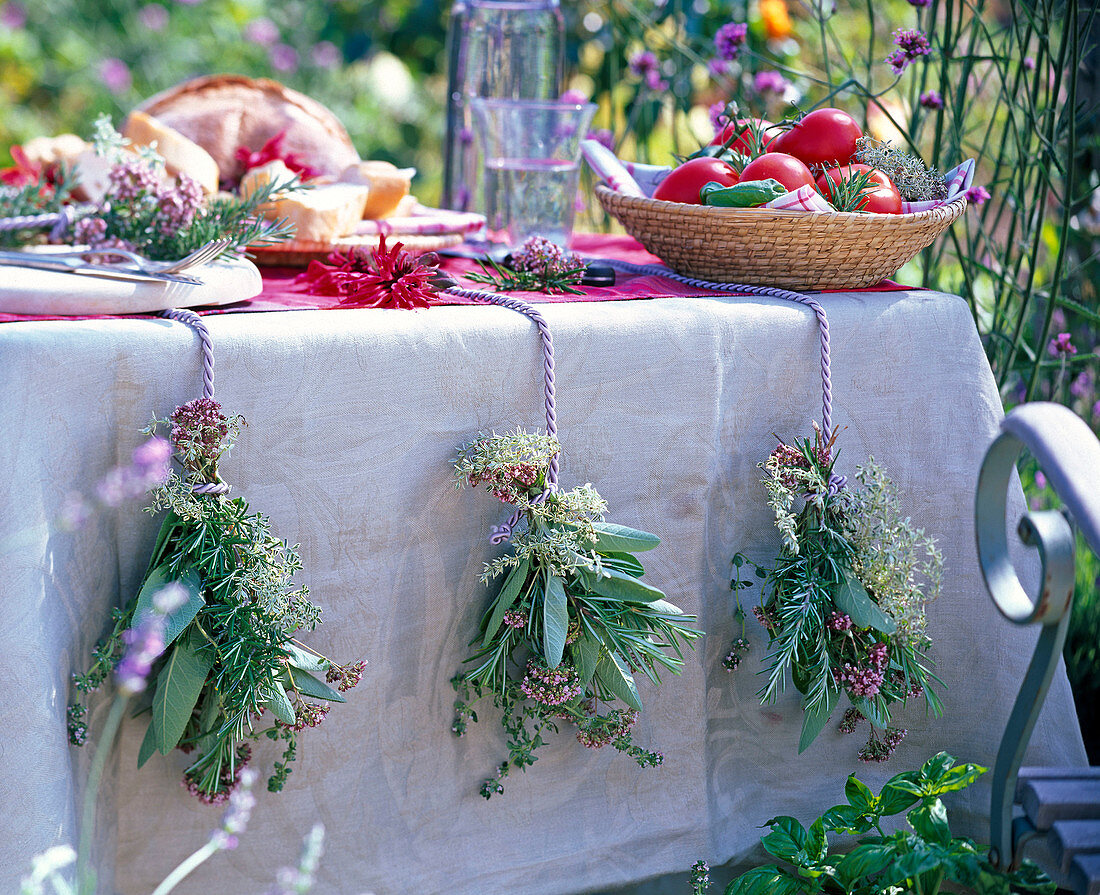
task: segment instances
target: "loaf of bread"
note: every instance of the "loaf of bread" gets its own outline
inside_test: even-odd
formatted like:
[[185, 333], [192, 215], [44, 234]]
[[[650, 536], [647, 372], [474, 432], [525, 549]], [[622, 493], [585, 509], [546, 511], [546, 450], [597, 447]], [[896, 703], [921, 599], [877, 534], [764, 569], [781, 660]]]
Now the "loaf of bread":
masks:
[[[313, 186], [305, 191], [283, 194], [261, 207], [266, 218], [273, 219], [284, 219], [295, 226], [294, 244], [327, 244], [352, 233], [360, 220], [370, 191], [369, 187], [344, 183], [331, 183]], [[294, 175], [283, 162], [277, 160], [246, 172], [241, 182], [240, 195], [250, 197], [258, 187], [272, 183], [285, 182]]]
[[364, 212], [364, 219], [381, 219], [393, 215], [399, 208], [404, 198], [409, 196], [414, 169], [399, 169], [387, 161], [360, 161], [347, 167], [339, 176], [339, 181], [345, 183], [365, 185], [371, 189]]
[[207, 195], [212, 195], [218, 191], [219, 177], [219, 166], [212, 156], [202, 147], [175, 129], [139, 110], [135, 110], [126, 118], [121, 133], [135, 145], [152, 147], [164, 159], [167, 173], [174, 178], [183, 172], [195, 180]]
[[360, 159], [346, 130], [333, 113], [319, 103], [274, 81], [230, 75], [214, 75], [185, 82], [145, 101], [139, 109], [201, 146], [213, 157], [224, 181], [236, 184], [244, 173], [244, 166], [235, 156], [241, 146], [256, 152], [271, 138], [284, 131], [283, 147], [323, 173], [336, 175]]

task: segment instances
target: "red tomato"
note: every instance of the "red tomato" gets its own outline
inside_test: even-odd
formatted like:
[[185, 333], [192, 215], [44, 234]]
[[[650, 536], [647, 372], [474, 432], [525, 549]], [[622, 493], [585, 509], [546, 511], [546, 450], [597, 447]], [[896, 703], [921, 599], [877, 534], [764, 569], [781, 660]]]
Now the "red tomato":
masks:
[[772, 122], [762, 119], [755, 118], [751, 119], [738, 119], [734, 122], [729, 123], [711, 140], [710, 145], [721, 145], [732, 138], [735, 132], [739, 135], [727, 147], [732, 151], [751, 156], [755, 151], [755, 141], [750, 129], [750, 123], [755, 123], [761, 131], [761, 141], [766, 150], [768, 146], [774, 138], [773, 134], [764, 130], [772, 126]]
[[775, 179], [791, 192], [803, 186], [813, 186], [815, 182], [812, 174], [809, 169], [803, 162], [792, 156], [784, 153], [774, 153], [770, 152], [755, 159], [744, 168], [740, 176], [741, 182], [770, 179]]
[[864, 134], [854, 118], [839, 109], [825, 108], [811, 112], [794, 124], [792, 128], [778, 135], [769, 144], [768, 151], [786, 153], [794, 156], [808, 165], [847, 164], [856, 150], [856, 140]]
[[874, 188], [864, 193], [857, 209], [870, 213], [899, 214], [902, 210], [902, 202], [900, 194], [888, 176], [883, 172], [863, 164], [858, 163], [829, 169], [816, 179], [816, 184], [821, 193], [832, 201], [834, 191], [834, 187], [846, 181], [855, 174], [867, 173]]
[[699, 194], [702, 187], [709, 182], [717, 182], [725, 186], [735, 185], [740, 180], [737, 172], [727, 163], [718, 159], [705, 157], [691, 158], [669, 173], [656, 189], [653, 198], [666, 201], [694, 204], [701, 204]]

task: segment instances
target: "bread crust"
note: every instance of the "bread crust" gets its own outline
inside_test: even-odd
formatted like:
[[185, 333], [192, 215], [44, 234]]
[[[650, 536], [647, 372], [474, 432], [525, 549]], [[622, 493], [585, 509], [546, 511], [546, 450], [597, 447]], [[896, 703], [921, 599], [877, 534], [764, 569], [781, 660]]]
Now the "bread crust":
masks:
[[177, 85], [146, 100], [137, 109], [157, 118], [206, 149], [218, 164], [223, 180], [236, 182], [243, 173], [243, 166], [235, 157], [237, 147], [245, 146], [254, 151], [285, 129], [284, 150], [298, 154], [303, 161], [327, 174], [336, 174], [360, 159], [345, 128], [332, 112], [318, 102], [273, 80], [225, 74], [197, 78]]

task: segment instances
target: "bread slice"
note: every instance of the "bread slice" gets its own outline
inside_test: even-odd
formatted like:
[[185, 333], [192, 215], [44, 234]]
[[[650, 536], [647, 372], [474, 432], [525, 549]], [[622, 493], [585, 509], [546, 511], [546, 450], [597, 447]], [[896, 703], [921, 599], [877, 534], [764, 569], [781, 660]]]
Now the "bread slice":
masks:
[[72, 167], [75, 163], [77, 157], [85, 150], [90, 148], [89, 144], [77, 135], [67, 133], [52, 137], [35, 137], [21, 145], [25, 156], [30, 163], [48, 166], [57, 163], [63, 164], [67, 167]]
[[412, 178], [415, 172], [413, 168], [399, 169], [390, 162], [370, 160], [358, 162], [345, 168], [339, 176], [339, 182], [369, 186], [370, 192], [363, 215], [364, 219], [381, 219], [393, 215], [399, 208], [403, 200], [410, 192]]
[[178, 131], [208, 151], [217, 164], [224, 179], [236, 184], [244, 173], [243, 165], [236, 157], [236, 150], [243, 145], [254, 151], [259, 150], [267, 140], [285, 130], [283, 145], [286, 151], [295, 153], [304, 162], [324, 173], [335, 175], [360, 159], [346, 130], [333, 113], [319, 103], [274, 81], [231, 75], [217, 75], [194, 79], [176, 86], [145, 101], [139, 109]]
[[208, 152], [183, 134], [153, 117], [139, 110], [133, 110], [123, 124], [122, 134], [135, 145], [152, 147], [165, 160], [167, 173], [174, 178], [183, 172], [197, 181], [207, 196], [217, 192], [219, 180], [219, 165]]
[[[261, 210], [268, 219], [284, 219], [295, 226], [294, 243], [327, 244], [353, 232], [361, 219], [369, 193], [369, 187], [338, 183], [314, 186], [302, 192], [285, 194], [262, 206]], [[290, 172], [280, 160], [249, 171], [242, 181], [241, 196], [250, 196], [258, 186], [286, 180]]]

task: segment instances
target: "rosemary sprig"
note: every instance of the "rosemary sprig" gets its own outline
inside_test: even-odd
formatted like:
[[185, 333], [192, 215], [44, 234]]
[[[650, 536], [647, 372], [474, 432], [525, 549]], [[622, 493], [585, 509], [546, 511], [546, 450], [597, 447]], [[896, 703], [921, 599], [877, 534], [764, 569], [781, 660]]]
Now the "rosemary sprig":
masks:
[[578, 288], [585, 274], [586, 264], [578, 259], [565, 270], [557, 272], [536, 272], [508, 266], [491, 258], [477, 260], [482, 273], [468, 273], [464, 275], [469, 280], [490, 285], [498, 292], [527, 291], [582, 295], [584, 291]]
[[839, 212], [851, 212], [866, 213], [867, 195], [875, 190], [878, 185], [871, 178], [871, 172], [855, 172], [837, 182], [833, 178], [826, 175], [829, 186], [828, 191], [821, 193]]

